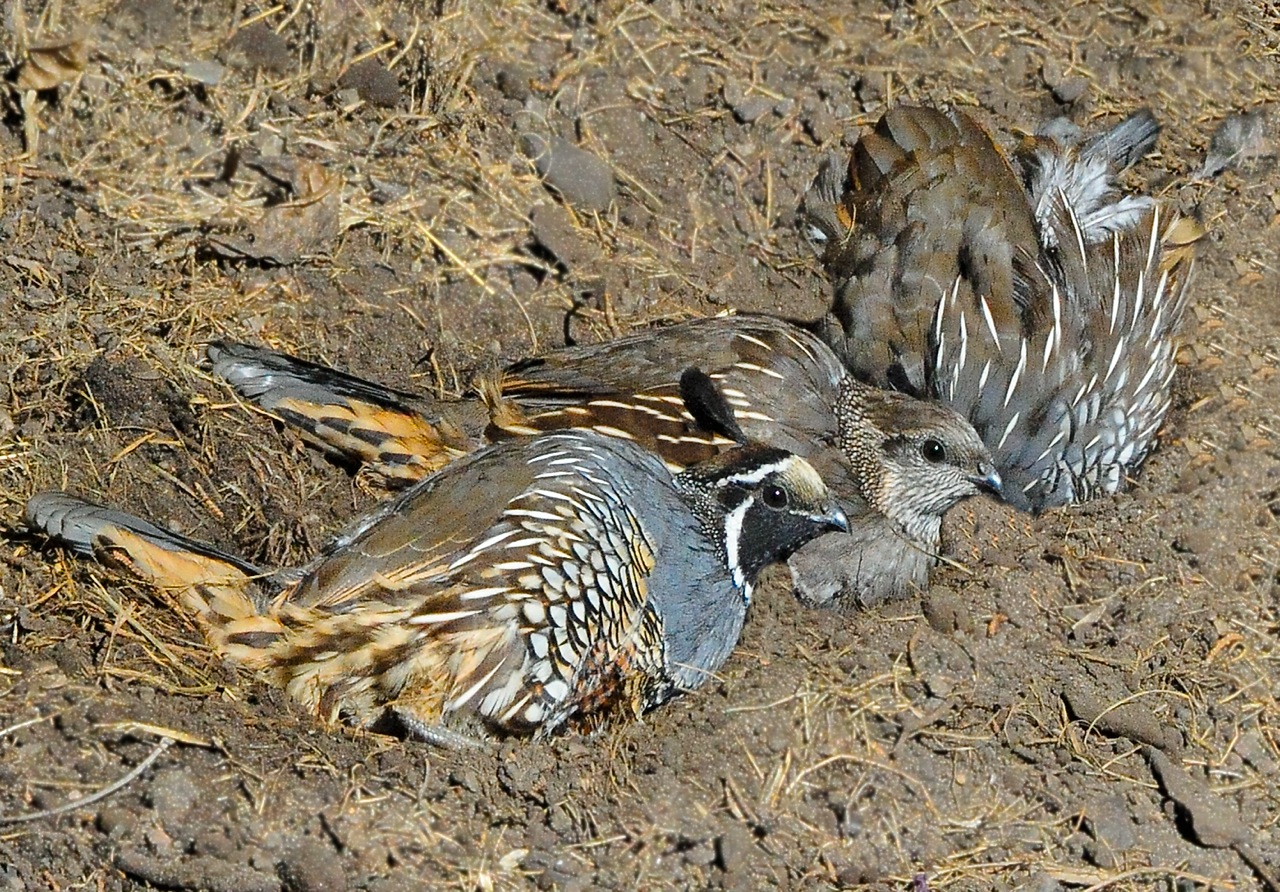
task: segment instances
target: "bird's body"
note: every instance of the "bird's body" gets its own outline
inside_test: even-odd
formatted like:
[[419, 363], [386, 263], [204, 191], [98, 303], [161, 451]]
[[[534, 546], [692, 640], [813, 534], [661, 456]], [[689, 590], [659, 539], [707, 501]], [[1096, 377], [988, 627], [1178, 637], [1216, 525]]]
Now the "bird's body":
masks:
[[657, 458], [632, 444], [586, 431], [570, 431], [495, 445], [466, 456], [391, 500], [338, 539], [326, 553], [300, 571], [264, 575], [245, 562], [115, 511], [58, 492], [35, 495], [27, 505], [28, 524], [54, 539], [178, 593], [220, 654], [266, 675], [326, 721], [342, 718], [369, 726], [391, 708], [409, 728], [435, 740], [474, 724], [508, 733], [548, 733], [566, 725], [588, 725], [613, 713], [636, 716], [706, 682], [727, 658], [738, 640], [757, 573], [821, 533], [845, 528], [845, 521], [813, 467], [789, 453], [753, 444], [730, 450], [673, 478]]
[[958, 111], [902, 107], [890, 111], [855, 146], [850, 161], [829, 158], [806, 196], [801, 216], [835, 289], [831, 312], [814, 327], [856, 377], [867, 382], [946, 402], [971, 421], [995, 456], [1008, 502], [1033, 511], [1116, 491], [1148, 453], [1166, 414], [1194, 242], [1202, 233], [1193, 222], [1162, 211], [1151, 197], [1118, 194], [1113, 179], [1153, 147], [1159, 126], [1144, 110], [1088, 141], [1046, 136], [1027, 141], [1011, 161], [970, 117]]
[[[700, 319], [640, 332], [602, 344], [569, 348], [518, 363], [507, 370], [488, 397], [492, 411], [486, 437], [493, 440], [583, 426], [637, 443], [656, 452], [673, 470], [713, 457], [731, 445], [731, 439], [700, 428], [681, 404], [680, 371], [691, 364], [704, 369], [723, 392], [747, 438], [792, 452], [811, 461], [839, 499], [850, 523], [850, 536], [825, 537], [820, 550], [791, 562], [798, 593], [811, 603], [867, 604], [902, 596], [924, 587], [938, 553], [942, 515], [960, 499], [999, 485], [989, 454], [969, 424], [947, 407], [859, 384], [817, 336], [780, 320], [756, 315]], [[348, 458], [367, 463], [388, 479], [418, 465], [404, 438], [387, 433], [437, 423], [451, 412], [451, 404], [429, 405], [365, 381], [351, 387], [349, 376], [301, 361], [290, 370], [291, 357], [240, 344], [216, 343], [208, 350], [213, 369], [245, 396]], [[338, 438], [329, 433], [333, 418], [361, 418], [364, 429], [355, 437], [349, 424]], [[926, 444], [938, 452], [922, 456]]]

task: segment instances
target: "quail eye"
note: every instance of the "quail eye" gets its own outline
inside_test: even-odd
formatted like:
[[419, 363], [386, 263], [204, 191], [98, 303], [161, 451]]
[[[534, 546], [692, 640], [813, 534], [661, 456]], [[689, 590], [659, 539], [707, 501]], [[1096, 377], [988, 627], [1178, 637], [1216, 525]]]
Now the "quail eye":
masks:
[[925, 461], [936, 464], [944, 462], [947, 457], [946, 449], [940, 441], [931, 438], [925, 440], [921, 445], [920, 450], [920, 454]]
[[786, 491], [781, 487], [774, 485], [764, 489], [762, 497], [764, 504], [771, 509], [782, 509], [786, 507], [788, 503], [788, 496]]

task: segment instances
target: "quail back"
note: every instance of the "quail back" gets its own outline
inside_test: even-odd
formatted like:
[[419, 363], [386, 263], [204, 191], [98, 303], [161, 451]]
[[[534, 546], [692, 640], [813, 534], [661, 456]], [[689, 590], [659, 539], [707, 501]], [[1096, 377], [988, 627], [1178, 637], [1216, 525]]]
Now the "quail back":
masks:
[[961, 111], [903, 107], [891, 110], [854, 147], [851, 159], [828, 158], [806, 196], [801, 217], [834, 287], [831, 312], [814, 327], [860, 380], [949, 403], [971, 421], [996, 458], [1008, 502], [1032, 511], [1117, 491], [1150, 451], [1167, 412], [1195, 244], [1203, 232], [1195, 222], [1164, 210], [1149, 196], [1120, 194], [1114, 177], [1153, 148], [1159, 127], [1149, 112], [1142, 110], [1089, 140], [1061, 129], [1025, 141], [1010, 159], [972, 118]]

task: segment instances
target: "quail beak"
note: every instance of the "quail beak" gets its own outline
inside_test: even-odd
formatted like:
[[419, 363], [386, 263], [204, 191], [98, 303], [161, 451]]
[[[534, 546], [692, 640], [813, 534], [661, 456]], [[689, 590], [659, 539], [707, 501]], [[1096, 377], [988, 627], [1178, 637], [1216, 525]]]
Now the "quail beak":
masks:
[[979, 465], [978, 473], [968, 477], [969, 481], [979, 488], [997, 496], [1002, 495], [1002, 479], [998, 471], [992, 465]]
[[822, 525], [832, 531], [845, 532], [849, 532], [849, 523], [846, 514], [838, 507], [834, 507], [828, 513], [819, 515], [811, 515], [810, 518], [814, 523]]

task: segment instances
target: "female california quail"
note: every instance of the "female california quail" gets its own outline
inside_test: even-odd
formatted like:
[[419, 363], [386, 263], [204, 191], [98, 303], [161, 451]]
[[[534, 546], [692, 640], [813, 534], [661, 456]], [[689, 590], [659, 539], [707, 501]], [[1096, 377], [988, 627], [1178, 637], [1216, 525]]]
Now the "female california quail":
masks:
[[846, 520], [817, 473], [805, 460], [779, 449], [753, 444], [730, 449], [673, 477], [655, 456], [632, 443], [587, 431], [566, 431], [496, 444], [460, 459], [384, 505], [338, 539], [327, 553], [299, 571], [268, 575], [241, 560], [121, 513], [57, 491], [35, 495], [26, 506], [27, 524], [77, 551], [130, 571], [147, 582], [176, 591], [200, 622], [215, 649], [237, 663], [261, 671], [325, 720], [343, 718], [369, 726], [391, 708], [408, 729], [436, 742], [453, 743], [477, 724], [510, 733], [547, 734], [564, 725], [590, 725], [611, 713], [636, 716], [708, 681], [737, 643], [758, 572], [826, 531], [846, 529]]
[[1114, 176], [1152, 149], [1159, 129], [1151, 113], [1142, 110], [1090, 140], [1045, 135], [1026, 141], [1010, 163], [979, 124], [957, 110], [901, 107], [889, 111], [854, 147], [851, 160], [828, 159], [805, 198], [801, 219], [835, 288], [831, 313], [815, 327], [853, 373], [865, 382], [947, 402], [971, 421], [994, 454], [1009, 503], [1034, 511], [1116, 491], [1146, 457], [1167, 412], [1194, 245], [1203, 232], [1193, 221], [1162, 210], [1152, 197], [1118, 194]]
[[[813, 463], [839, 498], [850, 523], [850, 533], [815, 542], [790, 562], [799, 596], [810, 604], [870, 604], [923, 589], [938, 554], [942, 516], [962, 498], [1001, 486], [990, 455], [971, 426], [950, 408], [859, 384], [818, 337], [779, 320], [755, 315], [700, 319], [642, 332], [601, 344], [563, 349], [511, 366], [488, 395], [492, 411], [486, 437], [498, 439], [572, 427], [587, 427], [636, 442], [658, 453], [673, 470], [709, 458], [730, 444], [730, 439], [703, 431], [681, 407], [680, 370], [694, 364], [706, 369], [724, 392], [746, 437], [801, 455]], [[245, 397], [294, 426], [330, 452], [373, 467], [385, 480], [400, 481], [476, 446], [451, 419], [464, 404], [432, 402], [261, 348], [219, 341], [207, 349], [213, 370]]]

